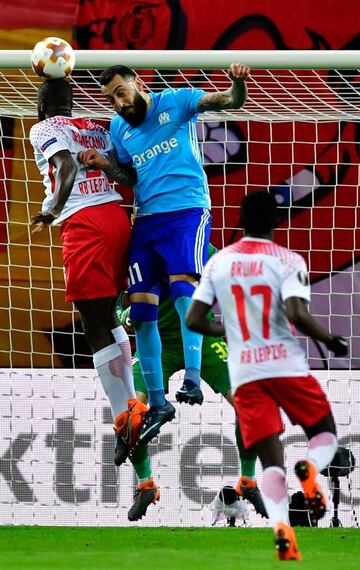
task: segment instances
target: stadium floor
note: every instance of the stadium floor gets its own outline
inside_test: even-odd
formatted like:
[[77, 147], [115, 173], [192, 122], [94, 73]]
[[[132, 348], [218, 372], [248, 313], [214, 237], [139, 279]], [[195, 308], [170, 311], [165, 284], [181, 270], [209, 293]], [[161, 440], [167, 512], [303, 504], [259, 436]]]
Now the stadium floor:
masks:
[[[276, 560], [271, 529], [240, 528], [192, 529], [164, 528], [95, 528], [51, 527], [14, 527], [0, 527], [0, 567], [9, 570], [21, 569], [32, 570], [91, 570], [140, 568], [148, 570], [220, 570], [246, 569], [257, 570], [281, 568], [284, 564]], [[319, 529], [299, 528], [297, 532], [299, 545], [303, 558], [301, 569], [325, 570], [358, 569], [360, 556], [360, 534], [358, 529]]]

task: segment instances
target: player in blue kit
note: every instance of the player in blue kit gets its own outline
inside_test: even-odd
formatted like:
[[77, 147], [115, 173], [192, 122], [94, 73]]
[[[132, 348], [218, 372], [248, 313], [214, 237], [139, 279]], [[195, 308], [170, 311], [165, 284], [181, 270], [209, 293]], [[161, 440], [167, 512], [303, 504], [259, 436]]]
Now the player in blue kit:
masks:
[[[176, 395], [176, 401], [201, 404], [203, 400], [200, 383], [202, 335], [190, 331], [185, 325], [185, 316], [207, 256], [211, 220], [209, 191], [196, 133], [197, 114], [201, 112], [240, 108], [247, 98], [246, 80], [250, 71], [246, 65], [231, 64], [228, 73], [233, 85], [226, 91], [208, 93], [204, 90], [187, 88], [175, 89], [169, 88], [157, 93], [149, 92], [134, 71], [122, 65], [110, 67], [101, 74], [100, 79], [103, 94], [113, 107], [117, 114], [111, 121], [110, 134], [120, 163], [130, 164], [136, 169], [137, 181], [134, 190], [137, 214], [132, 234], [129, 269], [130, 282], [131, 320], [135, 325], [137, 350], [143, 375], [148, 389], [150, 409], [146, 415], [139, 440], [145, 444], [159, 433], [161, 425], [173, 419], [176, 410], [165, 398], [161, 361], [161, 342], [157, 325], [159, 294], [159, 282], [164, 273], [168, 275], [171, 295], [180, 318], [185, 366], [184, 384]], [[107, 159], [92, 149], [82, 155], [83, 162], [92, 167], [100, 168], [111, 174]]]

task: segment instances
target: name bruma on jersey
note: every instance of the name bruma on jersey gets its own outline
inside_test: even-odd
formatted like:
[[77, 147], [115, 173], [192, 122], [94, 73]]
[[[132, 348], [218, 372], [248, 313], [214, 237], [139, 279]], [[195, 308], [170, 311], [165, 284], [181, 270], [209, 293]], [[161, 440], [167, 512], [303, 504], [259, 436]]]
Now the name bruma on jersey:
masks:
[[263, 276], [264, 266], [263, 261], [252, 261], [248, 262], [240, 261], [234, 261], [231, 265], [231, 276], [252, 277]]

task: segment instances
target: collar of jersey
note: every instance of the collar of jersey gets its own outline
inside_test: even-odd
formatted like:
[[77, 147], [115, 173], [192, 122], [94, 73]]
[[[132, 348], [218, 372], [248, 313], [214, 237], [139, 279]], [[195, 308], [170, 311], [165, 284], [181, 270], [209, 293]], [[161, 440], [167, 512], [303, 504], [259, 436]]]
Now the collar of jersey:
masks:
[[156, 93], [150, 92], [148, 94], [150, 98], [150, 106], [148, 110], [147, 111], [146, 118], [150, 117], [155, 111], [158, 105], [160, 98], [160, 93]]
[[260, 238], [251, 236], [246, 236], [242, 238], [241, 241], [251, 241], [270, 242], [272, 241], [264, 238]]

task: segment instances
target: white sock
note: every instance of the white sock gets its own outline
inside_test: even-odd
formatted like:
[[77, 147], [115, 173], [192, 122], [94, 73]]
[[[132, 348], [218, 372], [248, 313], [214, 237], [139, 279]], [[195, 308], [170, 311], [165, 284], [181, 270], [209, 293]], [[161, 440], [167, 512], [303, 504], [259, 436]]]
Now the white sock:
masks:
[[309, 445], [308, 450], [307, 457], [315, 466], [319, 472], [326, 468], [331, 462], [337, 450], [338, 444], [336, 435], [330, 432], [323, 432], [316, 435], [309, 440]]
[[289, 511], [288, 496], [285, 472], [280, 467], [272, 466], [264, 470], [263, 475], [262, 496], [264, 503], [271, 525], [274, 526], [278, 523], [284, 523], [289, 525]]
[[125, 330], [122, 326], [118, 326], [111, 331], [117, 344], [119, 345], [122, 355], [122, 362], [123, 378], [128, 394], [128, 399], [132, 399], [136, 398], [136, 394], [134, 386], [133, 374], [132, 367], [132, 356], [130, 343], [129, 338]]
[[128, 391], [121, 375], [123, 367], [122, 362], [122, 354], [118, 345], [114, 343], [93, 354], [93, 361], [105, 392], [110, 402], [112, 413], [114, 419], [123, 412], [128, 409]]

